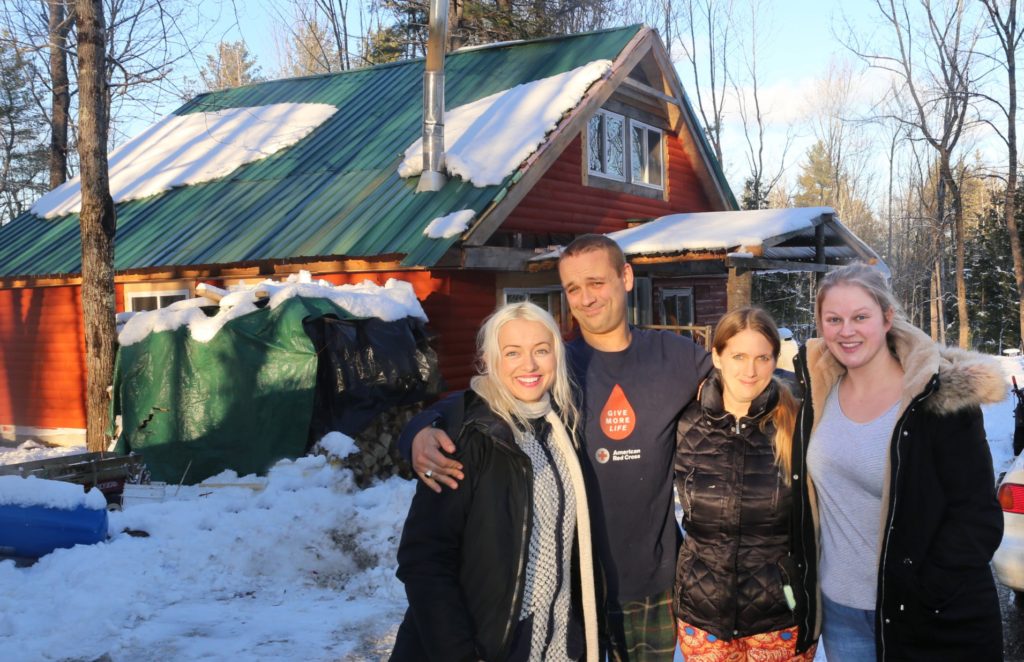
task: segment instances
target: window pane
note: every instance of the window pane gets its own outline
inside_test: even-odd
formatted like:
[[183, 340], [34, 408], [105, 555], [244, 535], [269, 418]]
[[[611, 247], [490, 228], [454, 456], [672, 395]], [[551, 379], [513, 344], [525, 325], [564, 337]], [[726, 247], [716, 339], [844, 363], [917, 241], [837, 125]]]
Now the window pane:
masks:
[[612, 176], [624, 179], [625, 175], [624, 165], [625, 157], [625, 126], [622, 118], [609, 115], [605, 117], [606, 139], [606, 173]]
[[632, 126], [631, 139], [630, 143], [631, 151], [631, 181], [638, 182], [646, 182], [645, 174], [646, 155], [645, 146], [644, 131], [643, 127], [636, 126]]
[[139, 296], [130, 298], [130, 309], [133, 311], [150, 311], [158, 309], [158, 298], [155, 296]]
[[186, 296], [182, 294], [174, 294], [170, 295], [164, 295], [159, 297], [159, 307], [163, 308], [167, 307], [176, 302], [185, 300]]
[[529, 301], [546, 310], [549, 310], [549, 297], [547, 293], [543, 292], [533, 292], [529, 294]]
[[596, 114], [590, 120], [588, 126], [588, 167], [591, 172], [603, 172], [602, 163], [602, 148], [601, 127], [602, 115]]
[[505, 292], [506, 303], [508, 304], [521, 302], [526, 301], [526, 294], [521, 292]]
[[662, 186], [662, 134], [656, 131], [647, 131], [647, 138], [648, 142], [647, 183], [657, 186]]

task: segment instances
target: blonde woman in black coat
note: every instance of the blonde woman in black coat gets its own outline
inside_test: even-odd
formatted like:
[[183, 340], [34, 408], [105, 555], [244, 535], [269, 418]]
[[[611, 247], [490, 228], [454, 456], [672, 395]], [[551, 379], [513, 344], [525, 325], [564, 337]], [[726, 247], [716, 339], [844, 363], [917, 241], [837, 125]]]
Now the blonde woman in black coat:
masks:
[[448, 432], [458, 448], [454, 456], [466, 469], [467, 480], [456, 489], [436, 493], [420, 481], [406, 521], [398, 553], [398, 578], [404, 583], [410, 607], [399, 630], [391, 660], [405, 662], [437, 661], [598, 660], [596, 605], [586, 494], [574, 442], [576, 415], [559, 329], [548, 312], [529, 302], [505, 305], [485, 321], [477, 341], [481, 371], [448, 419]]
[[1008, 391], [997, 363], [977, 353], [943, 347], [906, 321], [879, 271], [863, 265], [853, 265], [828, 273], [819, 287], [816, 312], [820, 338], [809, 341], [797, 360], [798, 374], [806, 390], [795, 433], [794, 472], [802, 475], [806, 466], [813, 488], [803, 490], [793, 518], [804, 524], [797, 558], [805, 575], [819, 574], [824, 615], [822, 637], [828, 659], [842, 662], [867, 660], [994, 661], [1002, 658], [1000, 610], [989, 562], [1002, 536], [1002, 514], [995, 495], [993, 470], [980, 405], [1002, 400]]

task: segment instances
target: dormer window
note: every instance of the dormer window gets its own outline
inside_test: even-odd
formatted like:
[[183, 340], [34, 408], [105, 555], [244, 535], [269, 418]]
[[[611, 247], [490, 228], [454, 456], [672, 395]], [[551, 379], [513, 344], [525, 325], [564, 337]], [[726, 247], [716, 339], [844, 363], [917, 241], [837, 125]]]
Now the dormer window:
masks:
[[587, 152], [588, 184], [643, 195], [645, 191], [659, 194], [664, 188], [664, 134], [661, 129], [624, 115], [601, 109], [590, 120], [587, 127], [586, 148]]
[[637, 121], [631, 119], [630, 128], [631, 182], [662, 189], [663, 175], [662, 152], [663, 135], [660, 130]]
[[603, 110], [591, 117], [588, 127], [589, 167], [591, 173], [621, 181], [626, 181], [626, 153], [625, 146], [626, 122], [623, 116]]

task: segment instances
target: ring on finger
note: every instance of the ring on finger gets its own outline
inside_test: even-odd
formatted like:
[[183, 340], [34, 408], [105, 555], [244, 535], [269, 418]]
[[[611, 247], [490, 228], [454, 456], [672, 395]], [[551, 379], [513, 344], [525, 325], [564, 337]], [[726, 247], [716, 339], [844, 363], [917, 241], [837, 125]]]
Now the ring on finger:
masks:
[[429, 469], [424, 472], [424, 476], [427, 478], [431, 478], [433, 474], [433, 470]]

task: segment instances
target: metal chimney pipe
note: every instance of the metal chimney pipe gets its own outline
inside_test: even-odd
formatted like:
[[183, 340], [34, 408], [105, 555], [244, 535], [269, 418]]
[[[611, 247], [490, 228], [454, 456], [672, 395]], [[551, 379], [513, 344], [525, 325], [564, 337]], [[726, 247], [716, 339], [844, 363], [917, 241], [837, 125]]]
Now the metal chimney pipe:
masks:
[[449, 5], [448, 0], [430, 0], [428, 38], [423, 81], [423, 121], [422, 136], [423, 170], [416, 192], [441, 190], [447, 180], [444, 170], [444, 95], [445, 81], [444, 66]]

